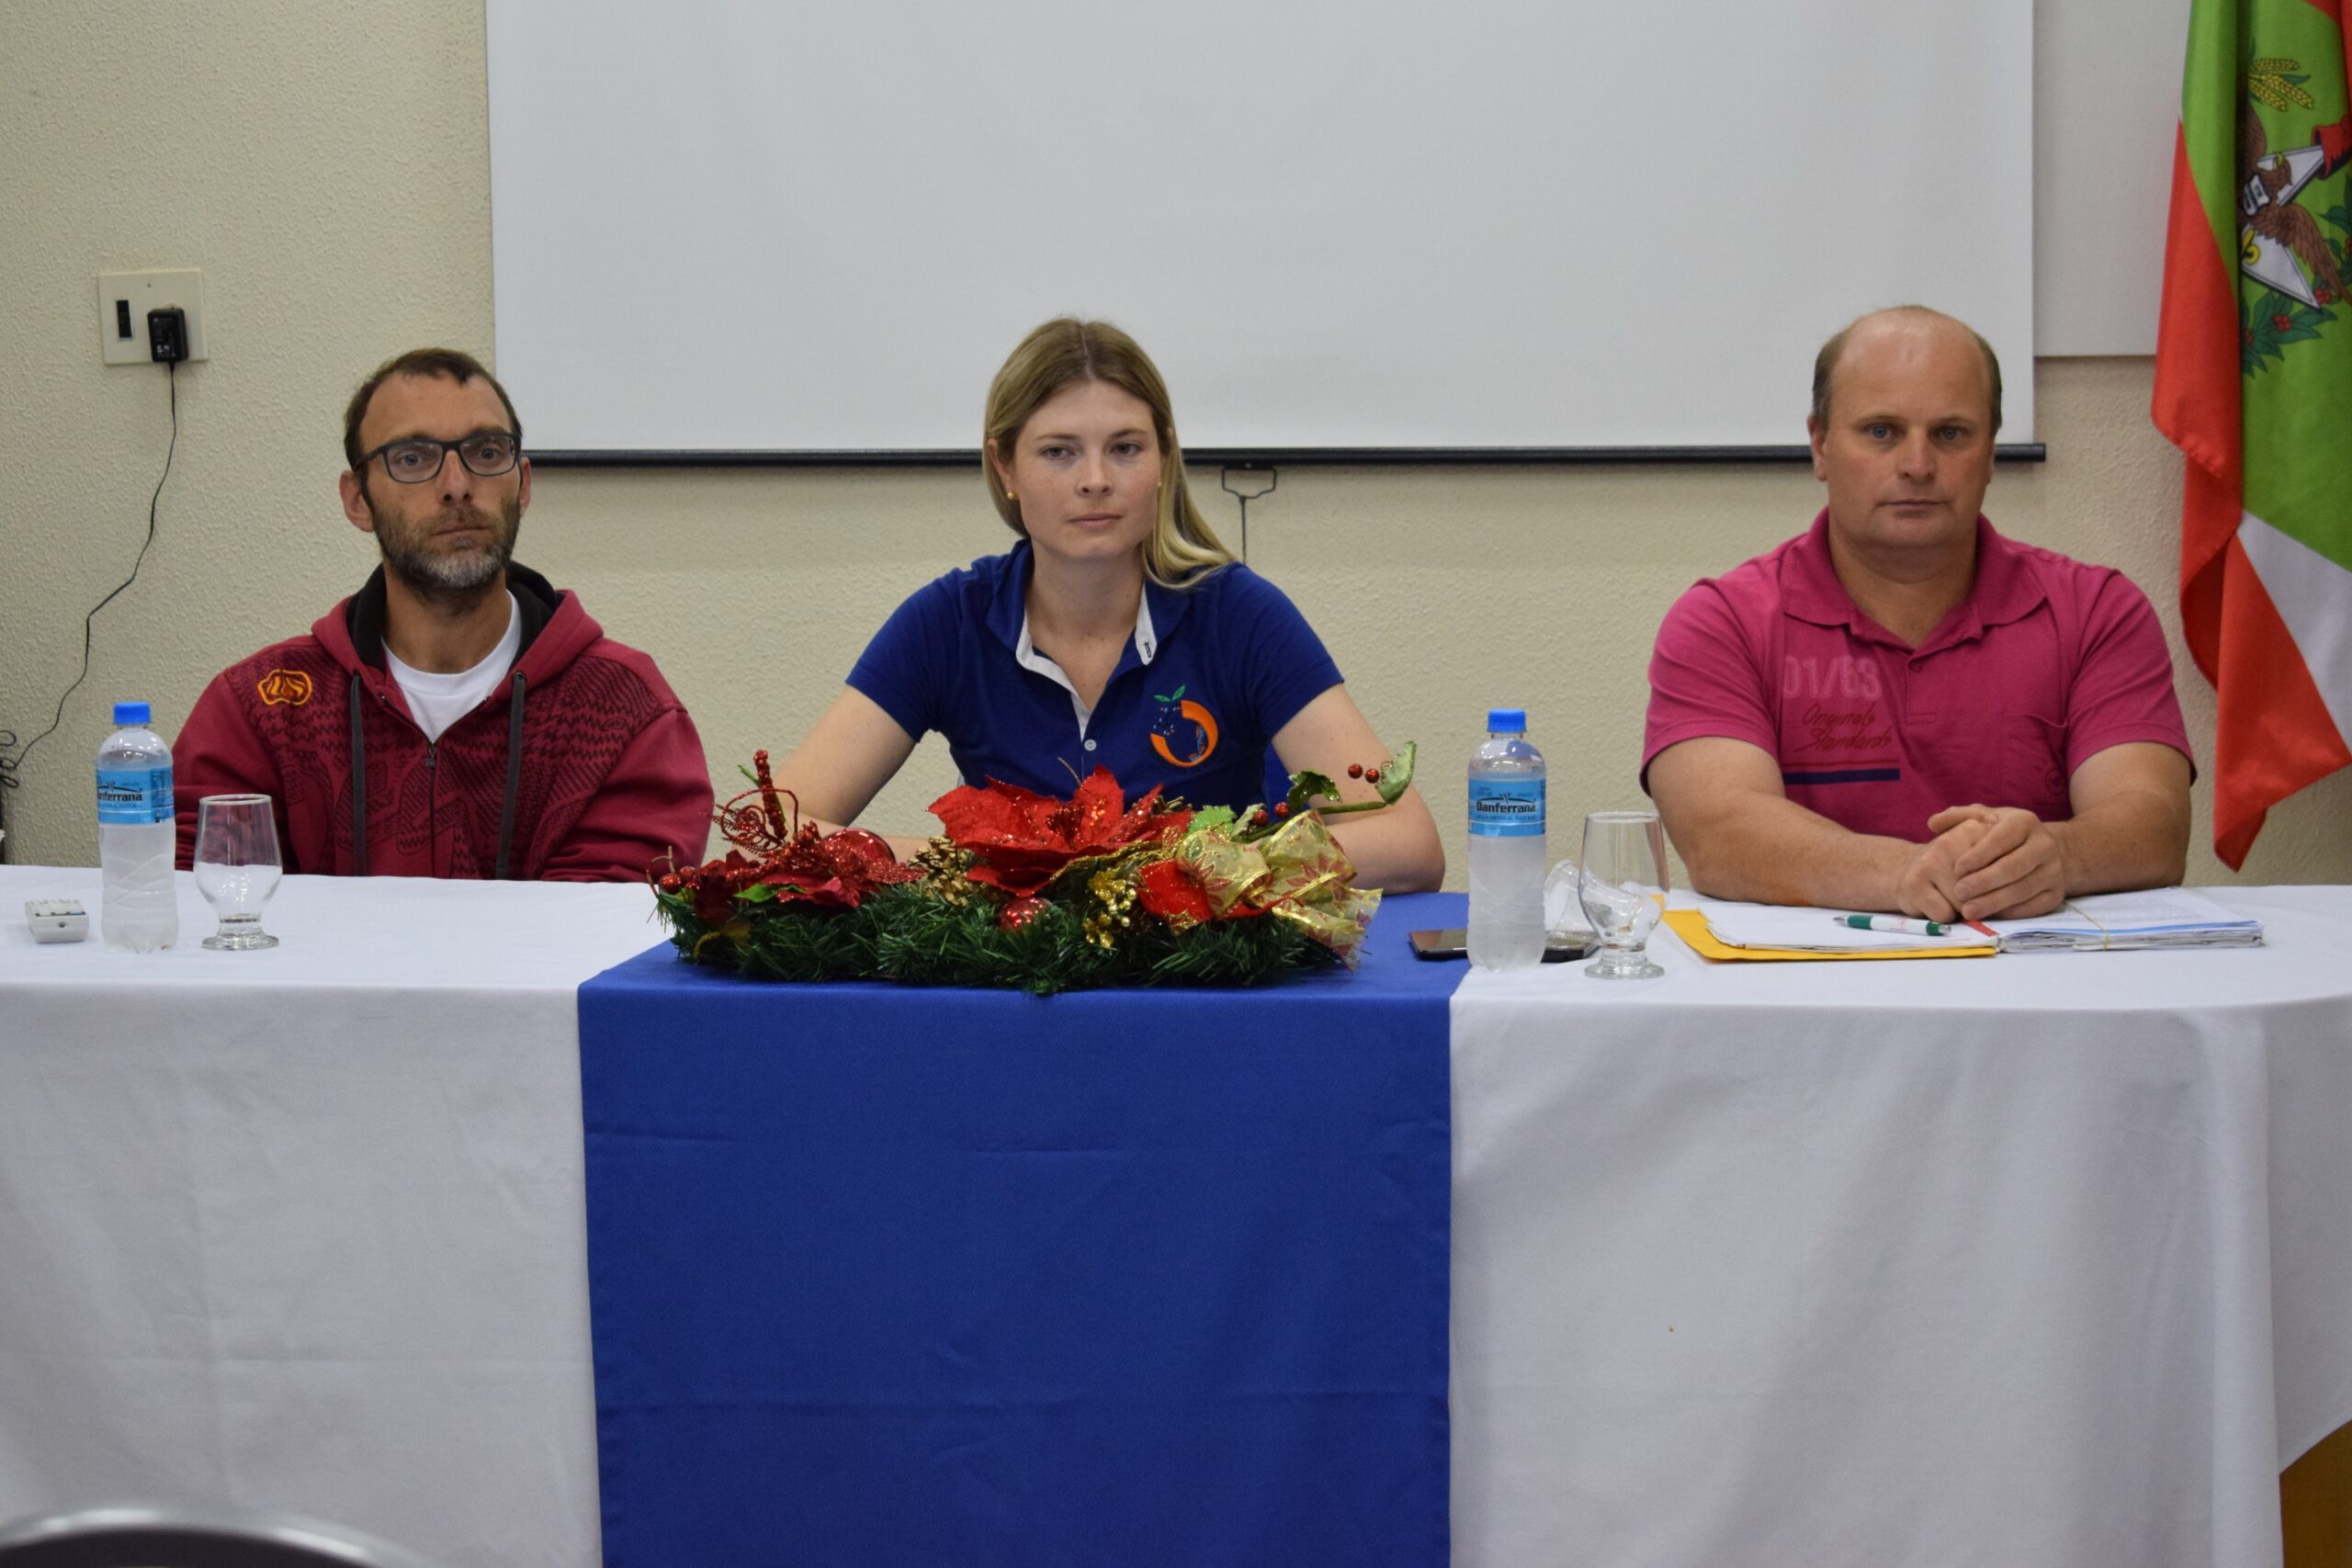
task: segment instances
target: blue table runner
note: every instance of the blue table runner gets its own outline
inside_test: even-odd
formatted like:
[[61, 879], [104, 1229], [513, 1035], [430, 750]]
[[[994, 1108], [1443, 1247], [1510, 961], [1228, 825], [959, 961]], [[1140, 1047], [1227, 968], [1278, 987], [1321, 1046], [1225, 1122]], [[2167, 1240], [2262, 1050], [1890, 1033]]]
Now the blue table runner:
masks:
[[590, 1268], [605, 1558], [610, 1568], [713, 1564], [1393, 1564], [1439, 1568], [1447, 1561], [1448, 998], [1463, 966], [1413, 960], [1406, 931], [1462, 922], [1459, 896], [1386, 900], [1356, 975], [1319, 974], [1254, 990], [1101, 990], [1042, 999], [1017, 993], [745, 983], [688, 966], [663, 947], [590, 980], [579, 993]]

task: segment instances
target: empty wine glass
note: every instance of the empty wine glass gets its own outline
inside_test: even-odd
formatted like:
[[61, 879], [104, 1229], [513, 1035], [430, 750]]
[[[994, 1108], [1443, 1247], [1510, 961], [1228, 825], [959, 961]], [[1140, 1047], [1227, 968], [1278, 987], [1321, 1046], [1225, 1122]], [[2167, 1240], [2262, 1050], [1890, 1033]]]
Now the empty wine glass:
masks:
[[278, 939], [261, 931], [260, 911], [279, 883], [282, 872], [271, 796], [255, 794], [205, 796], [199, 801], [199, 821], [194, 853], [194, 874], [197, 886], [220, 917], [217, 932], [202, 940], [208, 949], [239, 951], [277, 946]]
[[1585, 974], [1600, 978], [1639, 978], [1659, 976], [1666, 972], [1645, 956], [1646, 939], [1663, 913], [1668, 877], [1664, 834], [1656, 811], [1603, 811], [1586, 816], [1577, 897], [1603, 946]]

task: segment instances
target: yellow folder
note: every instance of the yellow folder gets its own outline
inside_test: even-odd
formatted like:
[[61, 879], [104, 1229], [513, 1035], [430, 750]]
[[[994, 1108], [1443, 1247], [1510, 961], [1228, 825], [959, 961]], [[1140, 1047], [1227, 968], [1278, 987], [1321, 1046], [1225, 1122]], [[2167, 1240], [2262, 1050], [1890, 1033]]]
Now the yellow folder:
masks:
[[1669, 909], [1663, 914], [1666, 922], [1684, 942], [1702, 956], [1712, 960], [1779, 962], [1961, 958], [1995, 956], [2000, 949], [1990, 943], [1968, 946], [1939, 945], [1912, 949], [1881, 949], [1844, 953], [1791, 949], [1729, 946], [1714, 937], [1702, 912], [1694, 909]]

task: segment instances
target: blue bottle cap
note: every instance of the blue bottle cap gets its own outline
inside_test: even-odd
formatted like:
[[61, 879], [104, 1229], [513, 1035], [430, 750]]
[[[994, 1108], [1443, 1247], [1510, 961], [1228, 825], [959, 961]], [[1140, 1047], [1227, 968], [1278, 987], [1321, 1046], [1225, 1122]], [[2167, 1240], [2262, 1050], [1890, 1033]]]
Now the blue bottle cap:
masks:
[[151, 705], [146, 702], [117, 702], [113, 707], [113, 721], [118, 727], [146, 726], [152, 719]]
[[1488, 712], [1487, 728], [1491, 733], [1524, 734], [1526, 728], [1526, 717], [1524, 709], [1496, 708]]

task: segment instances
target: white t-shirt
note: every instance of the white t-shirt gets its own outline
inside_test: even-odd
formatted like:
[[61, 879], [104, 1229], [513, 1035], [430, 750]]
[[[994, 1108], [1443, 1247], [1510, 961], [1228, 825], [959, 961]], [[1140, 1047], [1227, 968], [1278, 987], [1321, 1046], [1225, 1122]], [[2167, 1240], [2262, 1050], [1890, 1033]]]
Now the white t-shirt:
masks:
[[511, 591], [507, 593], [510, 617], [501, 640], [480, 663], [456, 674], [422, 671], [404, 664], [387, 646], [384, 651], [388, 668], [403, 694], [413, 715], [429, 740], [435, 740], [455, 722], [471, 711], [503, 682], [519, 654], [521, 639], [520, 612]]

